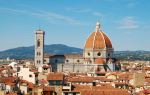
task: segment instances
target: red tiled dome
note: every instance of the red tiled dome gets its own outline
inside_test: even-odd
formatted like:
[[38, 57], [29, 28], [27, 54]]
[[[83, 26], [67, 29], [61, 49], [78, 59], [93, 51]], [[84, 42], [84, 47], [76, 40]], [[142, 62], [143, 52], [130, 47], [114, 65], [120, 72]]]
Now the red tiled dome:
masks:
[[101, 24], [97, 23], [96, 28], [97, 29], [95, 33], [94, 31], [89, 37], [86, 42], [85, 47], [85, 48], [96, 49], [97, 49], [112, 48], [112, 44], [110, 40], [106, 35], [106, 34], [101, 31], [100, 30], [100, 25]]

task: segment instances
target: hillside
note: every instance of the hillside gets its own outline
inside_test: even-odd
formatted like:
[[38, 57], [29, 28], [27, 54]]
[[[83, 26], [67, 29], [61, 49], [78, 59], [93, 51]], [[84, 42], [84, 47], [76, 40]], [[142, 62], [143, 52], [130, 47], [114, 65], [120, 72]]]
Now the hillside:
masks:
[[[30, 46], [28, 47], [21, 47], [10, 49], [3, 51], [0, 52], [0, 60], [1, 58], [5, 58], [9, 57], [15, 59], [33, 59], [34, 57], [34, 46]], [[150, 62], [150, 51], [144, 51], [138, 50], [140, 51], [115, 51], [114, 53], [114, 57], [119, 58], [117, 59], [130, 60], [149, 60]], [[71, 47], [66, 45], [60, 44], [53, 44], [51, 45], [45, 45], [45, 53], [52, 54], [73, 54], [77, 53], [82, 54], [82, 52], [83, 50], [79, 48]]]
[[[33, 59], [34, 57], [34, 46], [31, 46], [27, 47], [21, 47], [10, 49], [0, 52], [0, 59], [9, 57], [15, 59]], [[82, 49], [68, 46], [67, 45], [59, 44], [53, 44], [51, 45], [45, 45], [45, 52], [51, 54], [66, 54], [70, 53], [68, 54], [77, 53], [82, 53]]]

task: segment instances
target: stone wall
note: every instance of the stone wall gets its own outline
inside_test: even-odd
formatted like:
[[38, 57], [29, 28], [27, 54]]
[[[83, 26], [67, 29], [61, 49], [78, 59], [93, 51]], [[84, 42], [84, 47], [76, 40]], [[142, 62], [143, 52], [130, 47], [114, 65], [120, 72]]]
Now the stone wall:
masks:
[[91, 72], [96, 72], [99, 68], [99, 70], [103, 70], [103, 65], [89, 64], [69, 64], [65, 63], [67, 64], [57, 64], [57, 71], [60, 72], [78, 72], [82, 73]]

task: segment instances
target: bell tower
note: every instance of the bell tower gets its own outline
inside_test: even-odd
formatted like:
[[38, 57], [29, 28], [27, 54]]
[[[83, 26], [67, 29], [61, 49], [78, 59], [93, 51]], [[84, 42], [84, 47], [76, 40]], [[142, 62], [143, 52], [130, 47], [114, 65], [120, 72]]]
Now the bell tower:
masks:
[[45, 32], [43, 30], [39, 29], [40, 30], [36, 30], [35, 35], [35, 65], [36, 67], [40, 67], [43, 66], [44, 62], [44, 40]]

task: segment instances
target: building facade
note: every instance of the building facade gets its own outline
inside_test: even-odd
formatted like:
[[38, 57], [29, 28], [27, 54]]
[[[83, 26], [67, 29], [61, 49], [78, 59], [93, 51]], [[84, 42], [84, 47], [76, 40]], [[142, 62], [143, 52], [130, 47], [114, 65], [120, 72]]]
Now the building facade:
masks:
[[91, 33], [91, 34], [86, 41], [85, 44], [82, 55], [80, 54], [73, 54], [57, 55], [53, 55], [45, 56], [44, 58], [44, 62], [50, 64], [54, 72], [55, 71], [59, 71], [64, 72], [64, 71], [71, 72], [95, 72], [103, 70], [107, 71], [106, 70], [108, 69], [112, 71], [115, 69], [112, 59], [113, 58], [113, 54], [114, 50], [112, 44], [110, 40], [106, 35], [101, 29], [100, 23], [98, 22], [97, 21], [95, 31]]

